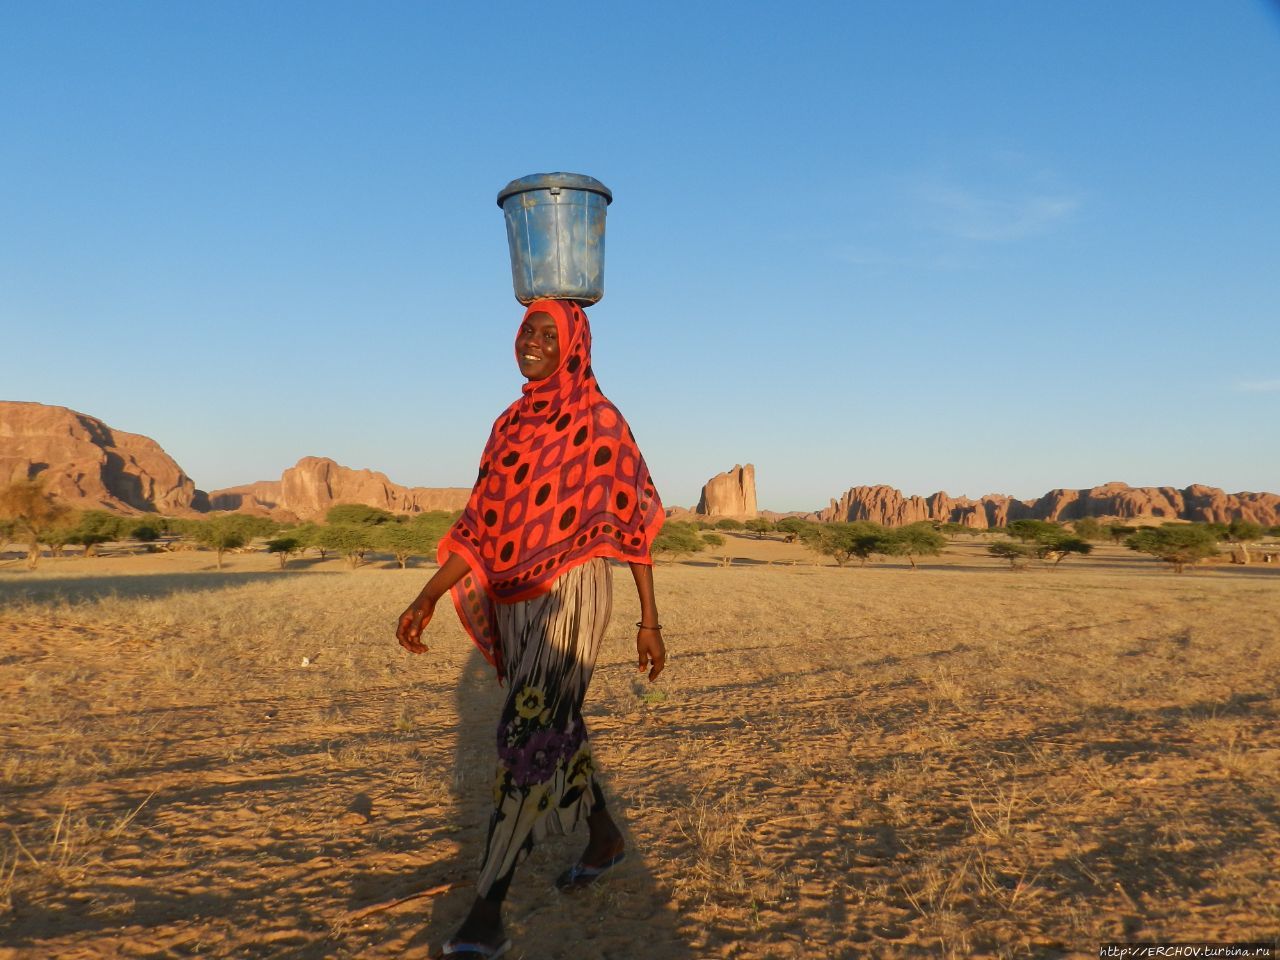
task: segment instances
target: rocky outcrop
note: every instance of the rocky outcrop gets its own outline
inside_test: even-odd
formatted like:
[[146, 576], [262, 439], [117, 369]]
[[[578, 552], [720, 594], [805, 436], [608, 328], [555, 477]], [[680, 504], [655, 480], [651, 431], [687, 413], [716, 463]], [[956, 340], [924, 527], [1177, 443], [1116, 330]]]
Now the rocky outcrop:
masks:
[[758, 514], [754, 470], [753, 464], [735, 465], [732, 470], [717, 475], [711, 478], [703, 488], [695, 514], [714, 517], [755, 518]]
[[1133, 487], [1116, 481], [1087, 489], [1056, 489], [1035, 500], [1021, 500], [1002, 494], [989, 494], [976, 501], [966, 498], [952, 498], [940, 491], [927, 498], [903, 495], [898, 489], [883, 485], [854, 487], [813, 516], [822, 521], [868, 520], [885, 525], [896, 526], [922, 521], [953, 522], [980, 529], [1006, 525], [1010, 520], [1025, 519], [1067, 521], [1090, 517], [1228, 522], [1237, 518], [1269, 526], [1280, 524], [1280, 494], [1247, 492], [1228, 494], [1217, 488], [1195, 485], [1182, 489], [1171, 487]]
[[353, 469], [343, 466], [328, 458], [304, 457], [294, 466], [285, 470], [279, 481], [266, 481], [213, 491], [209, 496], [214, 508], [265, 513], [278, 517], [288, 514], [303, 520], [321, 519], [330, 507], [342, 503], [356, 503], [381, 508], [394, 513], [411, 514], [436, 510], [452, 511], [464, 508], [470, 494], [470, 488], [444, 488], [406, 487], [393, 483], [385, 474], [365, 469]]
[[29, 402], [0, 401], [0, 485], [40, 476], [47, 491], [76, 509], [105, 509], [127, 513], [157, 513], [181, 515], [209, 508], [206, 498], [174, 460], [151, 438], [114, 429], [96, 418], [62, 407]]
[[296, 519], [296, 515], [282, 507], [282, 485], [280, 481], [258, 481], [253, 483], [218, 490], [209, 494], [210, 508], [216, 511], [230, 511], [268, 516], [283, 520]]

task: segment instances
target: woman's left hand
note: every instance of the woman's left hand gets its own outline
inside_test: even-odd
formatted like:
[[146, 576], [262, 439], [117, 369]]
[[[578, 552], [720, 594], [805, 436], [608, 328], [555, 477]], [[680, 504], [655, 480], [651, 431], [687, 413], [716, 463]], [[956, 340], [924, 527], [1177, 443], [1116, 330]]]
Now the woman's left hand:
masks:
[[663, 670], [665, 663], [665, 647], [660, 628], [640, 627], [637, 632], [636, 643], [638, 654], [638, 671], [648, 670], [648, 681], [653, 682]]
[[437, 599], [423, 593], [399, 616], [396, 633], [397, 639], [402, 647], [412, 653], [419, 654], [426, 652], [428, 648], [420, 639], [422, 632], [432, 617]]

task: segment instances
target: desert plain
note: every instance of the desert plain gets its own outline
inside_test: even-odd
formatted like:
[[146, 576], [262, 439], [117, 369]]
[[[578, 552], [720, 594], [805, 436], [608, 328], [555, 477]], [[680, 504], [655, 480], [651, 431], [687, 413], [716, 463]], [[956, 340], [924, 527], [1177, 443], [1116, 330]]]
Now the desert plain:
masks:
[[[514, 958], [1091, 957], [1104, 940], [1272, 940], [1280, 931], [1280, 565], [1217, 565], [1176, 575], [1152, 559], [1104, 544], [1090, 556], [1017, 572], [986, 554], [982, 537], [956, 539], [941, 557], [839, 568], [796, 545], [729, 534], [730, 565], [705, 556], [658, 565], [655, 576], [670, 660], [654, 686], [636, 675], [633, 625], [639, 609], [624, 567], [615, 572], [615, 612], [586, 705], [598, 768], [628, 838], [629, 858], [593, 889], [563, 897], [551, 880], [580, 850], [583, 834], [539, 846], [518, 873], [506, 911]], [[462, 919], [486, 826], [494, 760], [493, 725], [502, 692], [444, 604], [428, 630], [429, 654], [413, 658], [394, 643], [394, 620], [435, 567], [400, 569], [382, 557], [351, 571], [340, 561], [235, 553], [218, 572], [209, 552], [47, 559], [33, 572], [11, 561], [0, 572], [0, 958], [427, 958]]]

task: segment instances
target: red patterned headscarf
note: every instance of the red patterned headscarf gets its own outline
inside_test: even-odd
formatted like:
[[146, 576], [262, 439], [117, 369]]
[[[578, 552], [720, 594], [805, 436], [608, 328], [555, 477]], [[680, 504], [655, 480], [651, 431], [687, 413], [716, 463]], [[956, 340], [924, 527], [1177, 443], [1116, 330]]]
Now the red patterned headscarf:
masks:
[[562, 572], [597, 556], [651, 564], [650, 547], [664, 520], [663, 508], [633, 434], [619, 411], [600, 391], [591, 367], [591, 331], [585, 312], [569, 300], [538, 300], [529, 305], [523, 320], [542, 312], [553, 317], [561, 352], [560, 365], [546, 378], [525, 383], [521, 396], [497, 418], [483, 452], [478, 477], [465, 510], [438, 546], [438, 560], [443, 564], [450, 553], [462, 557], [471, 569], [451, 591], [461, 622], [487, 660], [503, 675], [492, 604], [520, 602], [547, 592]]

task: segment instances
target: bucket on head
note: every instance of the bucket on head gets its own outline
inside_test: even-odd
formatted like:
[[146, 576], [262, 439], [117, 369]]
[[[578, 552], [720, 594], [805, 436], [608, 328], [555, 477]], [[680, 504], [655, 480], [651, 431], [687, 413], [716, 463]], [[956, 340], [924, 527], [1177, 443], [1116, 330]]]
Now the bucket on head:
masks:
[[597, 303], [603, 296], [606, 206], [612, 201], [612, 192], [599, 181], [586, 175], [559, 172], [531, 175], [513, 180], [499, 192], [497, 200], [505, 215], [515, 297], [525, 305], [542, 298], [574, 300], [583, 304]]

